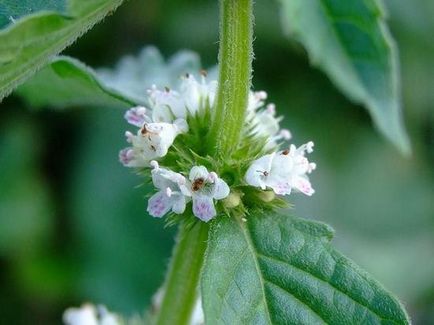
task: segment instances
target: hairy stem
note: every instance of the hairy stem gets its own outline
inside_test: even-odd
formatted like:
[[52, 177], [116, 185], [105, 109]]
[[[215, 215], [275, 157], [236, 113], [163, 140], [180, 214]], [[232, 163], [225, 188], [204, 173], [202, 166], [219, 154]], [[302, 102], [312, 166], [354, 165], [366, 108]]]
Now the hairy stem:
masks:
[[197, 222], [193, 227], [189, 227], [184, 224], [180, 225], [179, 233], [164, 287], [165, 292], [159, 313], [156, 318], [156, 324], [161, 325], [180, 325], [189, 324], [194, 307], [198, 297], [198, 290], [201, 270], [207, 245], [209, 226], [203, 222]]
[[222, 159], [228, 158], [239, 142], [242, 127], [244, 123], [248, 100], [248, 93], [250, 88], [251, 78], [251, 66], [253, 54], [252, 46], [253, 38], [253, 7], [252, 0], [220, 0], [220, 37], [219, 60], [219, 81], [215, 107], [209, 138], [213, 154]]
[[[211, 147], [211, 153], [222, 159], [229, 158], [233, 150], [238, 144], [246, 112], [251, 79], [251, 73], [253, 30], [253, 0], [220, 0], [220, 39], [219, 62], [219, 84], [213, 118], [211, 126], [209, 140]], [[189, 324], [193, 310], [198, 297], [198, 285], [208, 238], [209, 226], [203, 222], [198, 222], [190, 228], [183, 224], [180, 227], [178, 238], [164, 288], [165, 292], [161, 307], [156, 317], [156, 325], [178, 325]]]

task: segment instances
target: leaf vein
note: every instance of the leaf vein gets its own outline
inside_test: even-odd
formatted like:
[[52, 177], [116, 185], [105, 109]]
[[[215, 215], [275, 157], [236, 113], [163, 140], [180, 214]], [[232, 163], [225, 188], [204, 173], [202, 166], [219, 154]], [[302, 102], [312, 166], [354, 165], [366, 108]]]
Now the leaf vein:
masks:
[[237, 222], [240, 228], [241, 229], [247, 243], [248, 250], [249, 250], [252, 256], [254, 263], [255, 268], [259, 279], [261, 291], [263, 297], [263, 301], [265, 309], [267, 315], [267, 319], [269, 324], [272, 324], [269, 308], [266, 298], [264, 283], [262, 272], [259, 266], [258, 260], [258, 256], [257, 253], [251, 248], [255, 247], [249, 233], [248, 232], [245, 226], [246, 225], [239, 223], [242, 221], [238, 220], [237, 221]]
[[390, 320], [387, 318], [385, 318], [370, 308], [362, 302], [359, 301], [331, 283], [319, 277], [318, 277], [314, 274], [300, 267], [283, 260], [279, 259], [275, 257], [266, 255], [262, 253], [257, 253], [261, 258], [272, 260], [278, 263], [282, 263], [286, 265], [294, 268], [320, 281], [327, 285], [328, 285], [335, 289], [336, 291], [341, 293], [352, 300], [354, 302], [362, 307], [367, 309], [372, 312], [375, 316], [381, 320]]
[[270, 280], [265, 279], [264, 282], [267, 283], [288, 295], [291, 296], [301, 303], [303, 305], [315, 315], [319, 318], [326, 324], [327, 324], [327, 321], [323, 318], [321, 314], [317, 312], [314, 308], [305, 302], [303, 301], [297, 296], [290, 292], [284, 288], [275, 283]]

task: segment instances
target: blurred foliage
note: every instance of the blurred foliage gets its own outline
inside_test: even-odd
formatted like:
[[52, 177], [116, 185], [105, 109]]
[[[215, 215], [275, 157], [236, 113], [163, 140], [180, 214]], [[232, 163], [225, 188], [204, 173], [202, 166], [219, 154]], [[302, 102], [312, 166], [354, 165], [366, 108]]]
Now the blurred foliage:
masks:
[[[31, 323], [58, 324], [64, 307], [87, 301], [107, 304], [110, 309], [130, 314], [142, 312], [161, 283], [173, 242], [174, 228], [163, 230], [164, 224], [145, 215], [145, 189], [137, 186], [140, 180], [117, 162], [117, 154], [124, 144], [123, 131], [126, 127], [122, 109], [107, 108], [70, 110], [62, 112], [36, 111], [16, 98], [9, 98], [0, 105], [0, 305], [0, 323], [26, 324]], [[330, 223], [335, 229], [337, 247], [370, 272], [401, 298], [408, 307], [415, 324], [434, 323], [434, 97], [432, 89], [434, 82], [434, 3], [430, 0], [407, 1], [403, 0], [386, 1], [392, 33], [396, 37], [401, 56], [404, 99], [404, 113], [414, 151], [412, 158], [404, 158], [374, 131], [367, 113], [344, 98], [321, 72], [309, 66], [307, 55], [298, 44], [285, 40], [279, 21], [277, 4], [264, 0], [257, 0], [254, 75], [254, 89], [265, 89], [281, 114], [285, 115], [284, 125], [293, 131], [296, 145], [311, 139], [317, 144], [312, 159], [318, 163], [318, 169], [311, 178], [317, 192], [311, 199], [294, 195], [296, 215], [313, 218]], [[199, 53], [205, 68], [215, 65], [217, 60], [218, 16], [217, 2], [189, 1], [130, 1], [65, 52], [94, 67], [113, 66], [122, 55], [138, 53], [144, 45], [155, 44], [167, 58], [180, 49], [188, 48]]]
[[[122, 2], [122, 0], [90, 0], [82, 1], [78, 0], [58, 1], [54, 3], [49, 0], [35, 0], [31, 1], [25, 0], [1, 0], [0, 5], [0, 27], [5, 27], [0, 30], [0, 99], [2, 99], [49, 61], [50, 57], [59, 53], [107, 15], [114, 11]], [[11, 22], [5, 26], [5, 20]]]
[[0, 27], [3, 27], [15, 22], [18, 19], [22, 17], [27, 15], [36, 13], [39, 11], [51, 11], [61, 13], [65, 13], [66, 9], [66, 0], [23, 0], [19, 1], [15, 0], [3, 0], [0, 4]]
[[127, 109], [133, 105], [133, 103], [116, 92], [106, 88], [93, 70], [75, 59], [64, 56], [58, 56], [51, 60], [49, 64], [42, 69], [17, 89], [17, 93], [24, 97], [30, 106], [36, 108], [40, 107], [45, 108], [60, 108], [80, 106], [85, 107], [100, 107], [123, 108]]
[[66, 0], [26, 0], [19, 2], [15, 0], [3, 0], [0, 4], [0, 27], [4, 27], [14, 22], [18, 19], [26, 15], [33, 14], [39, 11], [50, 11], [62, 13], [65, 13], [66, 9]]
[[337, 1], [321, 0], [312, 2], [292, 0], [281, 0], [282, 6], [282, 20], [286, 31], [305, 46], [311, 62], [323, 70], [340, 90], [356, 103], [363, 104], [369, 111], [378, 130], [404, 153], [409, 154], [411, 151], [408, 137], [402, 120], [399, 84], [399, 67], [396, 47], [385, 20], [385, 16], [379, 1], [363, 1], [355, 0]]

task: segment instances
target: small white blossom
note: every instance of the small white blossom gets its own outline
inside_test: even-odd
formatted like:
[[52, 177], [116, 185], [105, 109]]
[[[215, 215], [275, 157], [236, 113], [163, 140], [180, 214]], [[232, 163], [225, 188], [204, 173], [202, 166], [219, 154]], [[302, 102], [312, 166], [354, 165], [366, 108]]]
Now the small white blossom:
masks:
[[180, 87], [181, 94], [182, 94], [184, 99], [185, 105], [188, 110], [190, 114], [194, 114], [207, 105], [212, 107], [214, 103], [217, 87], [217, 81], [214, 80], [209, 82], [206, 81], [206, 73], [203, 72], [201, 75], [201, 80], [199, 83], [194, 76], [190, 74], [186, 74]]
[[151, 118], [147, 115], [147, 110], [143, 107], [134, 107], [126, 112], [125, 117], [130, 124], [140, 127], [135, 135], [128, 131], [125, 134], [128, 142], [132, 145], [120, 151], [119, 158], [125, 167], [143, 167], [148, 166], [150, 161], [165, 156], [173, 143], [177, 135], [188, 131], [188, 126], [186, 121], [182, 119], [178, 119], [171, 123], [154, 123]]
[[139, 127], [139, 128], [143, 126], [144, 123], [151, 123], [152, 121], [150, 117], [148, 115], [148, 111], [145, 107], [141, 106], [137, 106], [130, 109], [125, 113], [124, 117], [127, 121], [129, 123], [132, 125]]
[[230, 192], [229, 186], [220, 178], [219, 178], [215, 172], [210, 172], [203, 166], [194, 166], [191, 170], [189, 176], [189, 182], [181, 188], [186, 196], [191, 196], [193, 201], [193, 214], [203, 221], [207, 222], [216, 216], [216, 210], [214, 204], [214, 200], [221, 200], [227, 197]]
[[207, 82], [204, 75], [201, 76], [201, 80], [199, 83], [194, 76], [189, 73], [182, 78], [182, 82], [178, 91], [167, 88], [160, 90], [154, 85], [149, 91], [152, 113], [152, 119], [156, 122], [167, 122], [169, 123], [178, 118], [186, 119], [188, 114], [194, 114], [209, 105], [211, 108], [214, 102], [217, 85], [216, 81]]
[[177, 214], [182, 214], [185, 210], [189, 197], [186, 197], [181, 189], [186, 183], [185, 177], [178, 173], [159, 167], [157, 161], [152, 161], [151, 163], [153, 167], [152, 174], [152, 180], [154, 185], [159, 191], [149, 199], [147, 210], [151, 216], [160, 218], [170, 211], [171, 211]]
[[247, 118], [253, 126], [252, 132], [260, 136], [268, 138], [267, 149], [271, 149], [275, 147], [279, 141], [291, 139], [291, 134], [289, 130], [280, 128], [280, 122], [283, 117], [276, 117], [275, 105], [271, 103], [264, 108], [265, 102], [267, 98], [267, 93], [263, 91], [254, 92], [252, 90], [249, 94], [247, 114]]
[[100, 306], [96, 307], [90, 304], [86, 304], [79, 308], [69, 308], [64, 312], [63, 317], [63, 322], [67, 325], [119, 325], [120, 321], [115, 314], [109, 312], [104, 306]]
[[311, 153], [313, 150], [313, 141], [296, 148], [293, 144], [290, 146], [289, 150], [285, 150], [263, 156], [253, 162], [249, 168], [245, 176], [246, 182], [252, 186], [259, 187], [264, 190], [268, 187], [272, 189], [277, 195], [290, 195], [292, 188], [309, 196], [315, 193], [309, 181], [307, 174], [311, 173], [316, 167], [315, 163], [309, 162], [304, 153]]

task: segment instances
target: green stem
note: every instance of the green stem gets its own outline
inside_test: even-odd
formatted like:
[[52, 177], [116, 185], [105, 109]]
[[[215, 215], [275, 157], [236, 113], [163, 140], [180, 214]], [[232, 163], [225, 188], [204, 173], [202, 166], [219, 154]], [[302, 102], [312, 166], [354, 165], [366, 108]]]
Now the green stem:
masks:
[[253, 7], [252, 0], [220, 0], [220, 38], [219, 61], [219, 83], [214, 112], [209, 139], [212, 150], [212, 154], [217, 154], [220, 158], [224, 159], [228, 158], [239, 142], [248, 102], [248, 96], [251, 80], [251, 65], [253, 54], [252, 46], [253, 38]]
[[198, 290], [201, 270], [207, 245], [209, 226], [203, 222], [197, 222], [193, 227], [189, 227], [184, 224], [180, 225], [179, 233], [164, 287], [165, 292], [159, 313], [156, 318], [156, 324], [161, 325], [178, 325], [189, 324], [194, 307], [198, 297]]
[[[219, 63], [219, 85], [209, 139], [212, 153], [222, 159], [229, 158], [233, 150], [238, 144], [247, 108], [251, 77], [251, 72], [253, 29], [252, 0], [220, 0], [220, 40]], [[177, 242], [174, 252], [164, 288], [165, 292], [161, 307], [156, 317], [156, 325], [181, 325], [189, 323], [198, 295], [198, 290], [201, 270], [207, 245], [209, 226], [203, 222], [198, 222], [189, 229], [185, 224], [181, 224]]]

